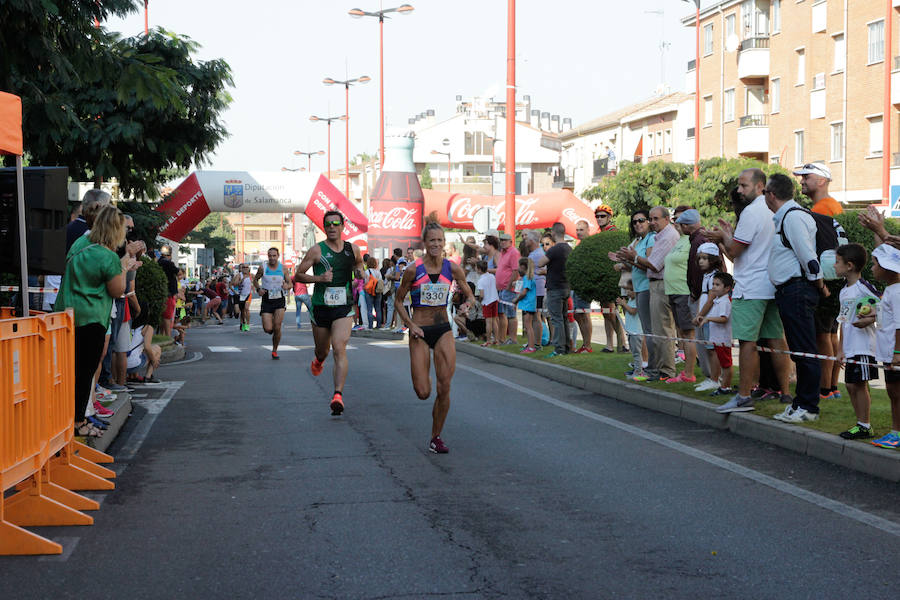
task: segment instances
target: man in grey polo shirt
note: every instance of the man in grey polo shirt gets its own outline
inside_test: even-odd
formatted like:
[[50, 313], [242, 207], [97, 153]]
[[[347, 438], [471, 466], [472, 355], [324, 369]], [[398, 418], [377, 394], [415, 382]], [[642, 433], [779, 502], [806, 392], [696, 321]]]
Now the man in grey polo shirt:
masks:
[[[775, 302], [778, 308], [789, 348], [795, 352], [815, 354], [817, 350], [814, 312], [820, 296], [827, 293], [815, 245], [816, 223], [812, 215], [793, 200], [793, 181], [784, 174], [774, 174], [769, 179], [764, 193], [767, 206], [774, 214], [773, 220], [776, 232], [769, 256], [767, 267], [770, 280], [775, 287]], [[791, 359], [796, 363], [797, 377], [794, 402], [774, 418], [783, 422], [798, 423], [817, 420], [819, 412], [819, 394], [820, 364], [817, 359], [792, 355]]]

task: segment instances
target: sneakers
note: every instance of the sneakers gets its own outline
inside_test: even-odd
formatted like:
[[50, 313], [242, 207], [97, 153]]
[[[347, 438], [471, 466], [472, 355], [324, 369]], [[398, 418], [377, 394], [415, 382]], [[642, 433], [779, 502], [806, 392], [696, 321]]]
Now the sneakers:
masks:
[[323, 363], [314, 358], [310, 365], [310, 370], [313, 375], [316, 376], [320, 375], [323, 369]]
[[342, 399], [342, 394], [339, 392], [335, 392], [331, 401], [330, 406], [332, 412], [332, 416], [340, 416], [344, 409], [344, 405]]
[[508, 339], [503, 342], [499, 345], [505, 346], [514, 345], [517, 343], [515, 341], [511, 339]]
[[754, 399], [750, 397], [743, 397], [736, 393], [728, 402], [716, 408], [717, 413], [726, 414], [734, 412], [746, 412], [755, 410]]
[[428, 449], [431, 453], [440, 454], [449, 452], [449, 449], [442, 441], [438, 435], [429, 441]]
[[128, 387], [119, 384], [114, 382], [111, 382], [106, 386], [108, 390], [114, 393], [124, 392], [126, 391], [130, 391]]
[[666, 383], [670, 384], [675, 383], [696, 383], [696, 376], [687, 376], [683, 370], [675, 377], [670, 378], [666, 379]]
[[658, 376], [650, 376], [642, 374], [643, 375], [634, 376], [632, 379], [637, 382], [656, 382], [661, 380], [662, 378]]
[[460, 335], [455, 338], [456, 341], [466, 341], [468, 340], [468, 336], [464, 335]]
[[863, 426], [858, 423], [849, 429], [839, 434], [841, 438], [851, 440], [868, 438], [873, 437], [872, 428]]
[[719, 387], [709, 395], [714, 397], [717, 396], [732, 396], [735, 394], [735, 390], [732, 388], [723, 388]]
[[562, 353], [557, 352], [554, 350], [547, 355], [548, 358], [553, 358], [564, 355]]
[[107, 418], [113, 416], [116, 412], [104, 406], [96, 399], [93, 402], [93, 406], [95, 411], [97, 415], [103, 418]]
[[279, 360], [280, 358], [278, 355], [277, 351], [272, 351], [271, 354], [272, 359], [275, 360]]
[[818, 413], [812, 413], [800, 407], [794, 408], [792, 405], [785, 408], [785, 410], [781, 413], [776, 414], [773, 418], [782, 422], [795, 424], [814, 421], [818, 419]]
[[833, 399], [834, 395], [832, 391], [828, 389], [828, 391], [824, 393], [820, 390], [819, 398], [820, 400], [824, 400]]
[[759, 387], [755, 387], [751, 392], [751, 397], [756, 400], [765, 400], [774, 398], [779, 393], [772, 390], [765, 388]]
[[871, 442], [873, 445], [890, 449], [897, 449], [900, 445], [900, 434], [896, 431], [892, 431], [885, 435]]
[[520, 351], [521, 354], [526, 354], [535, 353], [536, 349], [532, 347], [527, 347]]
[[789, 394], [784, 393], [780, 393], [780, 394], [776, 392], [779, 398], [780, 403], [785, 404], [793, 404], [793, 397]]
[[249, 324], [241, 324], [240, 327], [240, 331], [249, 331], [250, 327], [249, 328]]
[[[580, 348], [574, 352], [577, 353], [591, 353], [593, 352], [592, 348], [588, 348], [583, 345]], [[604, 349], [603, 351], [605, 352], [608, 350]]]
[[719, 386], [718, 382], [707, 378], [702, 382], [698, 385], [694, 387], [695, 391], [708, 391], [717, 389]]

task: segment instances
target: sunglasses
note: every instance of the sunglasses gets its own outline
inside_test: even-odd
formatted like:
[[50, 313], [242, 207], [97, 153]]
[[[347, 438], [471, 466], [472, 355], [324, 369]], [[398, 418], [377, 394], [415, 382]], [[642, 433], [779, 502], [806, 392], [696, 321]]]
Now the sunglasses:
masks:
[[609, 217], [609, 215], [605, 214], [599, 214], [599, 213], [595, 215], [595, 218], [599, 219], [603, 218], [608, 219]]
[[636, 219], [632, 219], [632, 223], [634, 224], [638, 224], [642, 223], [647, 222], [648, 219], [644, 218], [638, 218]]
[[340, 226], [344, 223], [340, 220], [329, 220], [324, 222], [325, 227], [332, 226]]
[[544, 246], [550, 246], [551, 244], [551, 242], [542, 242], [541, 245]]

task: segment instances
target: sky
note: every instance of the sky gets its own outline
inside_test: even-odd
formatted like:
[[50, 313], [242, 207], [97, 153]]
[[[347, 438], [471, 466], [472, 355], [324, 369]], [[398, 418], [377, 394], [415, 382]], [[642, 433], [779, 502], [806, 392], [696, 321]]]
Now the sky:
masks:
[[[231, 136], [220, 145], [206, 169], [271, 171], [306, 166], [306, 157], [295, 157], [292, 152], [326, 150], [327, 125], [310, 122], [308, 117], [344, 114], [344, 86], [324, 86], [323, 78], [345, 79], [368, 75], [373, 81], [350, 89], [350, 155], [377, 152], [379, 131], [378, 22], [375, 18], [352, 19], [347, 13], [352, 7], [370, 11], [398, 6], [405, 0], [280, 0], [149, 0], [150, 25], [190, 37], [201, 45], [197, 60], [224, 59], [231, 67], [234, 80], [233, 102], [222, 117]], [[664, 81], [675, 91], [683, 91], [687, 63], [694, 55], [694, 29], [681, 25], [681, 19], [692, 14], [693, 3], [682, 0], [517, 0], [517, 98], [530, 93], [533, 108], [572, 118], [575, 125], [652, 96], [661, 81], [661, 41], [668, 43], [663, 53]], [[385, 133], [404, 131], [408, 118], [428, 109], [435, 109], [438, 122], [455, 114], [455, 95], [505, 98], [508, 2], [501, 0], [408, 0], [416, 10], [384, 21]], [[112, 19], [103, 25], [126, 36], [143, 34], [143, 10], [124, 19]], [[332, 169], [344, 165], [345, 125], [336, 121], [331, 127]], [[325, 156], [313, 158], [312, 171], [326, 171]]]

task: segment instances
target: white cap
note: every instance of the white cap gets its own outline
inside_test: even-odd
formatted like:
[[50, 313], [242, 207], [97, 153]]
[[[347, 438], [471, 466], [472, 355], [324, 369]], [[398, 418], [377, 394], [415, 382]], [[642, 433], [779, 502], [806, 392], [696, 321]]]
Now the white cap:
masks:
[[718, 246], [716, 244], [709, 242], [705, 242], [698, 247], [697, 252], [705, 254], [712, 256], [719, 256], [720, 254]]
[[799, 175], [813, 174], [821, 176], [831, 181], [832, 178], [830, 169], [826, 166], [824, 162], [819, 161], [805, 164], [801, 167], [793, 172], [794, 175], [801, 176]]
[[881, 244], [873, 250], [872, 257], [878, 260], [878, 264], [885, 269], [896, 273], [900, 273], [900, 250], [887, 244]]

